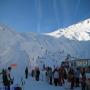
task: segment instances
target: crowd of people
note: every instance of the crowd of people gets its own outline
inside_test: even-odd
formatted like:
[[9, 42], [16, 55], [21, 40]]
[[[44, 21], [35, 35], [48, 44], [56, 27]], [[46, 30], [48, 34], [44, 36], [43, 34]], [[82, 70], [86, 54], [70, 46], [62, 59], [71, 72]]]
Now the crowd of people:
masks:
[[[40, 72], [44, 71], [45, 73], [47, 83], [51, 84], [49, 85], [61, 86], [65, 85], [66, 81], [69, 83], [70, 83], [70, 89], [74, 89], [76, 87], [81, 87], [81, 90], [86, 90], [86, 75], [85, 68], [80, 68], [82, 69], [77, 68], [75, 69], [71, 68], [59, 67], [53, 69], [50, 67], [46, 67], [42, 70], [38, 70], [40, 69], [38, 68], [33, 69], [31, 73], [32, 77], [35, 77], [38, 82], [40, 77]], [[38, 76], [38, 81], [37, 79]]]
[[[40, 77], [42, 72], [45, 72], [43, 77], [43, 74], [42, 77], [43, 82], [46, 78], [46, 82], [51, 85], [60, 86], [64, 86], [67, 80], [68, 83], [70, 83], [70, 89], [74, 89], [76, 87], [81, 87], [81, 90], [86, 90], [86, 75], [85, 68], [80, 68], [82, 69], [76, 68], [77, 69], [70, 68], [66, 68], [61, 66], [61, 67], [52, 68], [50, 67], [44, 67], [43, 69], [39, 69], [39, 67], [35, 67], [35, 68], [31, 70], [30, 75], [34, 78], [35, 78], [36, 81], [40, 81], [41, 80]], [[4, 69], [2, 70], [2, 74], [3, 84], [5, 88], [5, 90], [10, 90], [10, 86], [13, 84], [14, 80], [14, 78], [12, 78], [10, 74], [11, 70], [11, 67], [8, 67], [8, 69]], [[29, 69], [27, 66], [25, 69], [25, 78], [28, 79], [29, 75]], [[22, 90], [22, 88], [20, 87], [15, 87], [15, 89], [13, 90]]]

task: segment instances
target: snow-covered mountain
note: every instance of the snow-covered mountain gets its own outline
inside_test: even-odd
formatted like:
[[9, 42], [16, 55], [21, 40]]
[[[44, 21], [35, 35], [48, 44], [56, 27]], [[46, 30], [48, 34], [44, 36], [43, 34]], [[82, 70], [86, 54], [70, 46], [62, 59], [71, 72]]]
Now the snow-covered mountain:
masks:
[[66, 28], [57, 30], [57, 31], [50, 33], [47, 34], [49, 35], [57, 38], [61, 38], [59, 37], [63, 36], [71, 40], [85, 41], [86, 41], [90, 40], [90, 19], [88, 19], [86, 20], [74, 25], [72, 25]]
[[14, 63], [17, 64], [18, 69], [19, 67], [24, 68], [24, 66], [29, 65], [31, 67], [33, 67], [39, 65], [41, 66], [44, 62], [47, 65], [56, 65], [60, 64], [61, 61], [65, 59], [66, 55], [69, 54], [72, 56], [82, 58], [90, 58], [90, 19], [88, 19], [79, 23], [68, 27], [63, 29], [60, 29], [54, 32], [41, 34], [31, 33], [19, 33], [13, 30], [12, 30], [8, 27], [4, 25], [0, 25], [0, 66], [5, 67], [9, 66], [9, 65]]

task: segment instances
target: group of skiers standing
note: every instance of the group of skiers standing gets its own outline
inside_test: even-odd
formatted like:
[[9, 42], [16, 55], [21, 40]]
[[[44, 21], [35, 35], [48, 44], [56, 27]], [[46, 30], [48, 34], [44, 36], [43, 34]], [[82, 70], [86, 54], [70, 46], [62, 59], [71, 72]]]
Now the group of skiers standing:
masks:
[[74, 87], [74, 86], [79, 87], [81, 85], [82, 90], [87, 90], [85, 89], [86, 87], [86, 75], [85, 68], [80, 68], [82, 69], [77, 68], [76, 70], [70, 68], [69, 72], [68, 73], [68, 79], [71, 83], [71, 89], [75, 88]]
[[[55, 86], [60, 85], [61, 86], [66, 83], [64, 82], [67, 81], [70, 83], [70, 89], [73, 89], [75, 87], [79, 87], [80, 85], [82, 90], [87, 90], [85, 89], [86, 87], [86, 75], [85, 68], [80, 68], [82, 69], [76, 68], [77, 69], [67, 68], [61, 67], [52, 69], [51, 67], [47, 67], [44, 69], [47, 81], [50, 85], [54, 84]], [[34, 71], [33, 69], [31, 74], [33, 77], [34, 75], [37, 81], [39, 80], [40, 72], [39, 68], [35, 68]]]
[[[62, 67], [58, 67], [53, 69], [50, 67], [45, 67], [43, 70], [45, 73], [46, 80], [50, 85], [54, 84], [55, 86], [59, 85], [61, 86], [67, 82], [64, 81], [68, 80], [66, 81], [70, 82], [70, 88], [73, 89], [74, 87], [78, 87], [81, 86], [82, 90], [87, 90], [85, 89], [86, 87], [86, 77], [85, 68], [79, 69], [80, 68], [75, 69], [69, 68], [68, 69], [64, 67], [60, 66]], [[5, 86], [5, 90], [10, 90], [10, 86], [13, 84], [14, 80], [15, 79], [11, 77], [11, 67], [8, 67], [8, 69], [3, 69], [2, 71], [3, 85]], [[40, 79], [40, 74], [42, 70], [40, 70], [39, 67], [35, 67], [35, 69], [32, 69], [31, 74], [31, 76], [35, 78], [36, 81], [39, 81]], [[29, 71], [28, 72], [28, 67], [26, 67], [25, 70], [25, 78], [28, 79]], [[22, 90], [21, 88], [17, 87], [16, 86], [15, 90]]]
[[50, 84], [54, 84], [55, 86], [60, 85], [61, 87], [64, 82], [64, 78], [65, 80], [67, 76], [66, 77], [66, 72], [64, 68], [55, 68], [53, 71], [52, 68], [48, 67], [46, 69], [46, 75], [47, 79]]
[[[70, 89], [74, 89], [76, 87], [80, 87], [81, 85], [81, 90], [87, 90], [85, 89], [86, 87], [86, 77], [85, 68], [80, 69], [78, 68], [74, 69], [70, 68], [59, 67], [52, 69], [51, 67], [47, 67], [43, 70], [45, 71], [46, 80], [50, 85], [54, 84], [55, 86], [60, 85], [61, 86], [65, 84], [67, 80], [68, 83], [70, 83]], [[31, 75], [34, 76], [37, 81], [39, 80], [40, 72], [42, 72], [38, 69], [40, 68], [36, 68], [33, 70], [32, 71]]]
[[77, 87], [81, 86], [82, 90], [87, 90], [85, 89], [86, 87], [86, 77], [85, 68], [80, 68], [82, 69], [76, 68], [75, 70], [71, 68], [65, 69], [67, 68], [62, 67], [58, 68], [55, 68], [52, 72], [52, 68], [48, 67], [46, 70], [46, 75], [49, 82], [51, 85], [53, 83], [56, 87], [58, 85], [63, 86], [61, 85], [65, 84], [66, 79], [69, 83], [70, 81], [71, 86], [70, 84], [70, 89], [74, 89], [72, 88]]

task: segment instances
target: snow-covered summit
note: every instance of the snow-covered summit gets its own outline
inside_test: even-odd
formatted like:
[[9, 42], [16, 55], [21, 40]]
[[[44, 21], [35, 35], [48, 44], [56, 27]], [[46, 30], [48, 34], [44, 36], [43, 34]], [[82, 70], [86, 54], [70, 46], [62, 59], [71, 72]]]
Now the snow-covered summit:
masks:
[[63, 29], [60, 29], [54, 32], [48, 33], [46, 34], [57, 38], [61, 38], [59, 37], [63, 36], [72, 40], [85, 41], [86, 41], [90, 40], [90, 19], [88, 19], [83, 21], [82, 21], [76, 24], [75, 24]]

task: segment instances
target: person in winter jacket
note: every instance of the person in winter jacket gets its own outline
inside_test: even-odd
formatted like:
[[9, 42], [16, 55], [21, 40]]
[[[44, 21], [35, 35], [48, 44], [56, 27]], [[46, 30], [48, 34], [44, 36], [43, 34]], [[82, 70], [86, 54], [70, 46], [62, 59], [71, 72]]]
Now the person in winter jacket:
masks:
[[40, 71], [38, 67], [36, 70], [36, 81], [39, 81]]
[[55, 69], [53, 75], [54, 79], [54, 83], [56, 87], [58, 84], [59, 78], [59, 74], [57, 69]]
[[79, 69], [77, 68], [75, 72], [75, 75], [76, 87], [79, 87], [79, 83], [80, 73]]
[[49, 67], [46, 68], [46, 74], [45, 72], [46, 76], [46, 79], [49, 84]]
[[52, 68], [49, 68], [48, 74], [49, 78], [49, 83], [52, 84]]
[[58, 71], [59, 73], [59, 85], [62, 86], [62, 77], [61, 70], [61, 66]]
[[82, 90], [85, 90], [86, 86], [86, 75], [85, 68], [82, 68], [81, 71], [81, 86]]
[[5, 90], [7, 90], [7, 87], [9, 83], [7, 76], [6, 71], [7, 70], [3, 69], [2, 73], [3, 83], [4, 87], [5, 85]]
[[75, 74], [73, 69], [70, 69], [69, 71], [69, 75], [71, 84], [71, 88], [69, 89], [73, 89], [74, 87], [75, 78]]
[[26, 67], [25, 72], [25, 77], [27, 80], [28, 76], [28, 67]]
[[8, 70], [4, 70], [4, 68], [2, 73], [3, 73], [2, 77], [3, 75], [3, 83], [5, 87], [5, 90], [10, 90], [10, 86], [13, 82], [12, 78], [11, 80], [10, 70], [11, 72], [11, 67], [9, 67]]
[[31, 74], [32, 77], [36, 76], [35, 75], [35, 70], [32, 69]]

